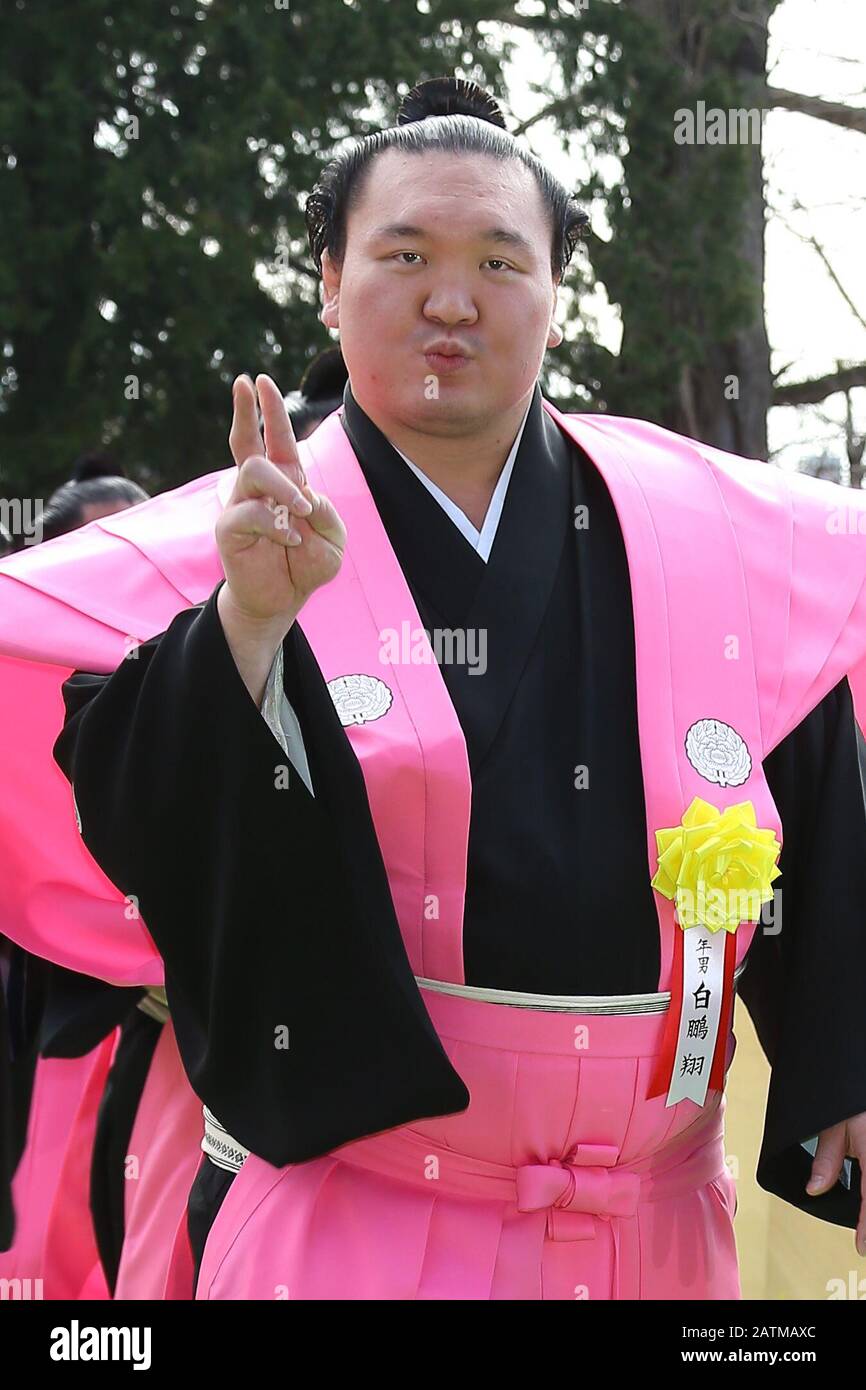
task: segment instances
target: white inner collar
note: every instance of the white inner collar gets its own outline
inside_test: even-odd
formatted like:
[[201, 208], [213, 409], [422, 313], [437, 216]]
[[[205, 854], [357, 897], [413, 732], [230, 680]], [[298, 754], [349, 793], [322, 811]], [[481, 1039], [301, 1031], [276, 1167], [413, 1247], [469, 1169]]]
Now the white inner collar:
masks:
[[392, 445], [422, 483], [485, 562], [488, 560], [499, 524], [516, 456], [531, 406], [530, 402], [495, 487], [480, 532], [457, 505], [396, 446]]

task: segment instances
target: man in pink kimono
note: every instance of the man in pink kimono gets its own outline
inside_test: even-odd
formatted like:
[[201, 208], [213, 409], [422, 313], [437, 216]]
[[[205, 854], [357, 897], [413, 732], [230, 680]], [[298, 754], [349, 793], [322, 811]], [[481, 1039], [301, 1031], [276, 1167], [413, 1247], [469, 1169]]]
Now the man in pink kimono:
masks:
[[[149, 1067], [161, 1033], [157, 1002], [137, 989], [121, 989], [48, 963], [0, 939], [0, 1071], [8, 1052], [12, 1088], [3, 1140], [12, 1139], [10, 1194], [14, 1193], [14, 1231], [0, 1232], [0, 1277], [20, 1292], [37, 1288], [42, 1299], [107, 1298], [115, 1288], [126, 1226], [129, 1234], [120, 1287], [121, 1296], [136, 1296], [136, 1282], [130, 1275], [135, 1236], [136, 1197], [149, 1190], [152, 1150], [148, 1154], [146, 1178], [130, 1173], [130, 1153], [140, 1165], [160, 1065]], [[84, 454], [75, 462], [70, 479], [54, 492], [40, 518], [39, 535], [44, 541], [70, 532], [92, 520], [113, 515], [149, 496], [100, 454]], [[185, 1094], [192, 1125], [201, 1126], [201, 1107], [171, 1069], [172, 1106], [159, 1096], [161, 1131], [165, 1134], [167, 1114], [177, 1115], [177, 1093]], [[180, 1180], [180, 1210], [184, 1210], [200, 1137], [193, 1130], [185, 1191]], [[166, 1270], [160, 1285], [158, 1270], [150, 1282], [138, 1281], [138, 1293], [161, 1293]], [[9, 1005], [8, 1045], [1, 1019], [5, 994]], [[146, 1098], [137, 1128], [133, 1127], [143, 1090]], [[159, 1175], [162, 1193], [171, 1185], [164, 1170]]]
[[[866, 658], [866, 548], [826, 523], [849, 494], [708, 448], [638, 420], [560, 414], [542, 397], [537, 380], [545, 349], [562, 340], [554, 319], [558, 283], [585, 220], [565, 190], [505, 132], [497, 104], [472, 84], [440, 78], [409, 93], [396, 128], [366, 138], [326, 168], [306, 207], [312, 250], [324, 284], [323, 322], [338, 331], [349, 376], [342, 407], [296, 447], [276, 385], [259, 377], [260, 437], [252, 382], [238, 379], [231, 442], [238, 469], [200, 479], [82, 537], [77, 550], [9, 568], [20, 614], [58, 629], [46, 658], [65, 673], [66, 724], [54, 752], [74, 791], [45, 775], [40, 813], [54, 835], [47, 857], [8, 824], [1, 839], [25, 879], [17, 934], [28, 948], [121, 983], [164, 983], [184, 1069], [205, 1107], [205, 1154], [189, 1202], [190, 1251], [178, 1241], [176, 1275], [191, 1254], [199, 1299], [719, 1299], [739, 1296], [732, 1180], [725, 1166], [722, 1126], [734, 990], [745, 994], [774, 1068], [758, 1180], [787, 1200], [866, 1235], [860, 1188], [866, 1145], [866, 1021], [857, 1005], [866, 976], [866, 813], [847, 671]], [[58, 729], [57, 690], [45, 676], [41, 727]], [[61, 941], [62, 907], [78, 901], [78, 939]], [[32, 684], [33, 645], [20, 640], [16, 675]], [[124, 556], [124, 589], [106, 587]], [[68, 826], [74, 809], [87, 854]]]

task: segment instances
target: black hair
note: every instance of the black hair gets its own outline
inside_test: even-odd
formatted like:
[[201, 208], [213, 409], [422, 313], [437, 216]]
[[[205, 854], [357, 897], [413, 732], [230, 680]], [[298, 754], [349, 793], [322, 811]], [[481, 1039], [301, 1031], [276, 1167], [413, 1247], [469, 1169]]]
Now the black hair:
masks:
[[98, 477], [126, 477], [125, 470], [117, 464], [109, 453], [99, 450], [93, 450], [82, 454], [76, 459], [70, 475], [71, 481], [81, 482]]
[[42, 540], [49, 540], [76, 529], [83, 524], [85, 506], [96, 503], [115, 504], [121, 502], [131, 506], [148, 499], [149, 494], [132, 480], [121, 476], [106, 476], [98, 474], [77, 482], [74, 478], [59, 487], [52, 495], [41, 514], [41, 526]]
[[504, 116], [495, 98], [474, 82], [452, 77], [438, 77], [419, 83], [404, 97], [397, 116], [397, 125], [369, 135], [335, 155], [324, 168], [306, 203], [305, 216], [310, 250], [319, 274], [324, 250], [340, 265], [345, 253], [348, 211], [358, 201], [367, 169], [376, 155], [393, 148], [410, 154], [437, 151], [484, 154], [498, 160], [519, 159], [533, 174], [552, 221], [551, 269], [556, 280], [562, 276], [580, 239], [588, 232], [589, 219], [575, 198], [530, 150], [524, 148], [506, 128]]
[[290, 393], [284, 400], [296, 439], [305, 438], [326, 416], [338, 408], [342, 402], [344, 387], [349, 377], [339, 344], [321, 351], [310, 363], [302, 376], [299, 389]]
[[335, 396], [342, 397], [343, 389], [348, 378], [348, 373], [339, 344], [335, 344], [317, 354], [308, 365], [304, 372], [299, 385], [299, 392], [310, 402], [319, 402]]

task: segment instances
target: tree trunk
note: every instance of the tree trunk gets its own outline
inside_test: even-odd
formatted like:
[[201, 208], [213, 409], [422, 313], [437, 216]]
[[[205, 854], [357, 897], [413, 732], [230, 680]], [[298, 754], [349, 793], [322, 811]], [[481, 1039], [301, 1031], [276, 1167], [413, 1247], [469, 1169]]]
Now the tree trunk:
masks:
[[676, 431], [748, 457], [766, 457], [771, 383], [763, 288], [765, 269], [765, 190], [760, 145], [738, 143], [730, 121], [725, 144], [675, 142], [676, 110], [695, 111], [699, 99], [709, 108], [759, 110], [766, 91], [767, 23], [779, 0], [752, 0], [747, 23], [729, 0], [685, 4], [678, 0], [629, 0], [631, 30], [625, 44], [630, 89], [624, 109], [628, 150], [623, 162], [627, 191], [613, 215], [613, 238], [594, 259], [623, 320], [623, 346], [613, 369], [601, 374], [606, 408], [620, 414], [644, 414]]

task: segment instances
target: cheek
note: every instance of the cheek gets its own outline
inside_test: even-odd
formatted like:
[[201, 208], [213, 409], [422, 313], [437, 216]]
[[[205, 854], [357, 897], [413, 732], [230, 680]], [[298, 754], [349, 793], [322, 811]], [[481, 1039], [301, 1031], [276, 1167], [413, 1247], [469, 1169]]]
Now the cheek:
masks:
[[520, 284], [507, 293], [501, 293], [489, 300], [486, 320], [488, 345], [492, 348], [488, 361], [493, 373], [513, 381], [519, 378], [525, 385], [537, 375], [546, 348], [549, 329], [550, 301], [539, 288]]
[[407, 360], [405, 345], [412, 322], [405, 295], [394, 291], [393, 287], [367, 280], [353, 284], [351, 294], [340, 303], [340, 341], [344, 358], [353, 382], [364, 391], [369, 400], [380, 402], [386, 397], [390, 398], [398, 388], [403, 375], [401, 368]]
[[380, 355], [401, 340], [410, 328], [418, 311], [410, 292], [405, 285], [396, 284], [385, 277], [380, 279], [370, 278], [353, 285], [351, 293], [342, 299], [340, 309], [341, 337], [358, 345], [367, 354]]
[[371, 309], [377, 309], [380, 315], [384, 312], [385, 306], [390, 306], [390, 310], [402, 303], [408, 304], [412, 302], [413, 291], [408, 279], [377, 265], [366, 265], [353, 273], [350, 269], [343, 281], [348, 280], [350, 301], [360, 309], [369, 313]]
[[515, 282], [509, 286], [500, 288], [499, 293], [485, 300], [489, 323], [496, 323], [497, 332], [505, 330], [513, 334], [516, 325], [520, 325], [521, 336], [528, 340], [535, 336], [543, 336], [546, 332], [551, 306], [551, 300], [541, 288], [521, 282]]

